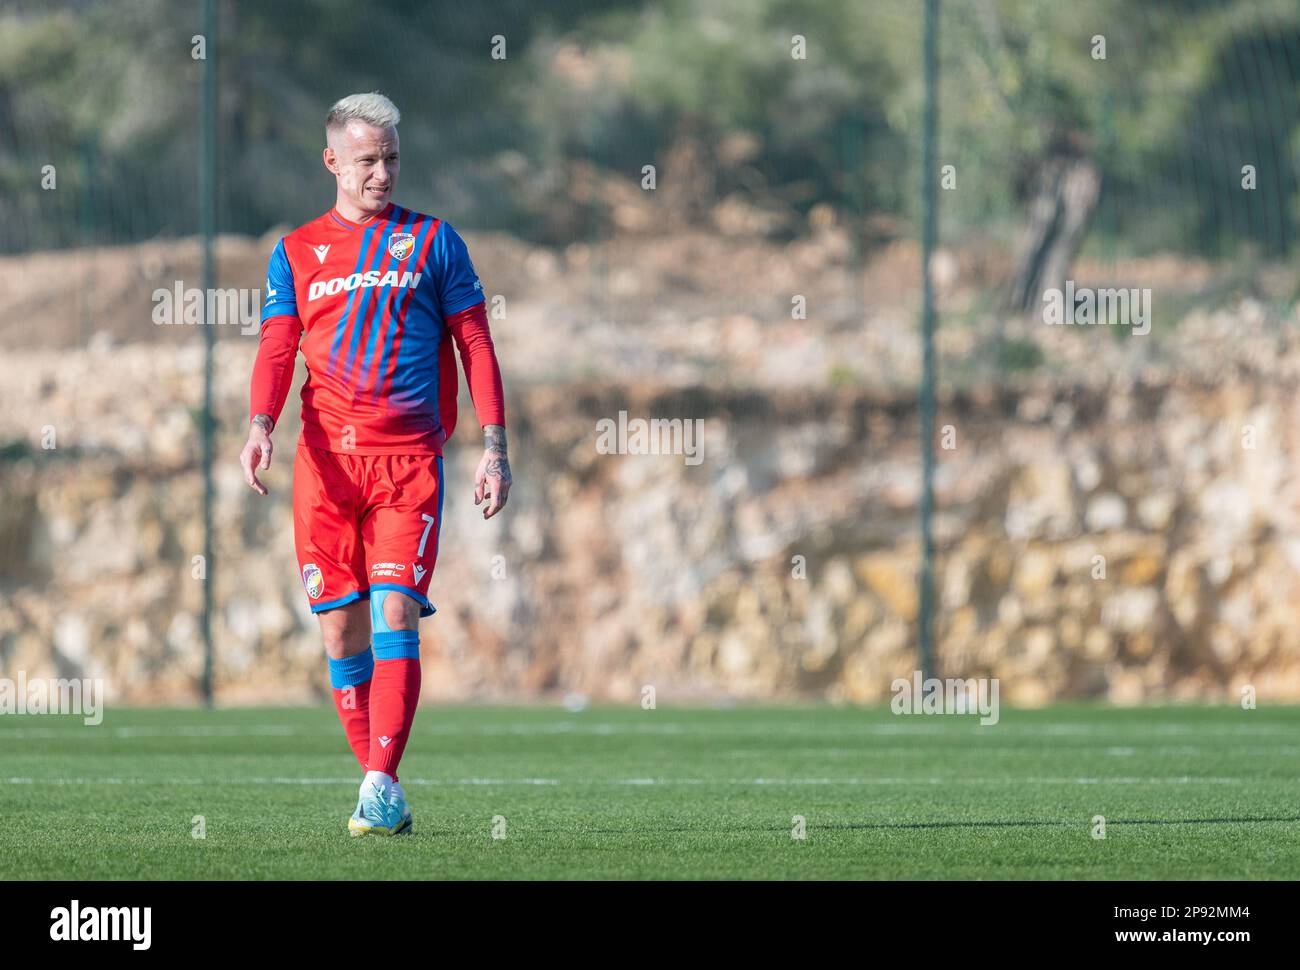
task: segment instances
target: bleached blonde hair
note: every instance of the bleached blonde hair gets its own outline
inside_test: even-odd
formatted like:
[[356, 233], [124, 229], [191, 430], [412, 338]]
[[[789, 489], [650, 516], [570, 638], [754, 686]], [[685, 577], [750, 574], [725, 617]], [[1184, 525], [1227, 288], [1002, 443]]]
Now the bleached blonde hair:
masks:
[[358, 120], [379, 128], [395, 127], [400, 121], [400, 111], [389, 98], [378, 92], [352, 94], [340, 99], [333, 105], [325, 120], [327, 133], [334, 130], [342, 130], [350, 121]]

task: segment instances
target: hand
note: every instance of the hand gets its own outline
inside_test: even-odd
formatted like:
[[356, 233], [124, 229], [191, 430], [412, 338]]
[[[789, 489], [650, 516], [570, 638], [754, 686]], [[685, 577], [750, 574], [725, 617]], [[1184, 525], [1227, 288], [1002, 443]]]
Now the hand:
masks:
[[240, 463], [247, 484], [261, 495], [268, 495], [268, 490], [257, 477], [257, 470], [269, 470], [273, 449], [270, 433], [273, 425], [268, 415], [259, 414], [254, 417], [250, 426], [248, 439], [240, 455]]
[[497, 425], [490, 425], [485, 428], [485, 452], [478, 466], [475, 477], [475, 506], [479, 505], [486, 499], [488, 503], [483, 512], [484, 519], [489, 519], [505, 506], [512, 481], [506, 450], [505, 428]]

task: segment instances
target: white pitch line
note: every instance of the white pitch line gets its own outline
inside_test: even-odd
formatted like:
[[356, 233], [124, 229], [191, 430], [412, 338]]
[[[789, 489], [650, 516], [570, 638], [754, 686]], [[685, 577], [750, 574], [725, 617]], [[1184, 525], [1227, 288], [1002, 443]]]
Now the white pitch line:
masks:
[[0, 729], [0, 742], [8, 738], [31, 739], [112, 738], [212, 737], [279, 736], [325, 733], [321, 728], [304, 732], [287, 725], [263, 725], [239, 727], [193, 726], [180, 726], [165, 728], [123, 727], [110, 728], [99, 725], [78, 725], [67, 728], [26, 728]]
[[[1236, 785], [1265, 783], [1296, 783], [1300, 778], [1264, 778], [1174, 776], [1168, 777], [1086, 777], [1026, 778], [978, 777], [782, 778], [732, 778], [718, 779], [696, 778], [562, 779], [534, 778], [502, 779], [483, 778], [432, 779], [402, 776], [403, 785], [430, 786], [588, 786], [597, 785], [638, 786], [661, 785], [741, 786], [930, 785], [934, 786], [1002, 784], [1033, 785]], [[357, 777], [292, 778], [288, 777], [183, 778], [169, 776], [156, 778], [133, 777], [75, 778], [0, 777], [0, 785], [147, 785], [173, 787], [181, 786], [286, 785], [357, 785]]]
[[941, 752], [956, 752], [963, 756], [1000, 755], [1024, 757], [1037, 755], [1059, 757], [1063, 755], [1125, 757], [1148, 755], [1170, 755], [1197, 756], [1209, 754], [1222, 756], [1281, 755], [1291, 756], [1300, 755], [1300, 747], [1260, 742], [1247, 747], [1204, 747], [1191, 745], [1139, 747], [1112, 747], [1102, 748], [1081, 745], [1064, 748], [1027, 744], [1016, 746], [994, 746], [957, 744], [927, 745], [923, 748], [892, 746], [785, 748], [778, 751], [748, 748], [728, 749], [711, 752], [715, 757], [770, 759], [774, 757], [831, 758], [916, 756]]
[[[857, 725], [785, 725], [774, 728], [771, 724], [721, 723], [713, 725], [690, 725], [674, 723], [632, 725], [603, 723], [510, 724], [477, 726], [456, 724], [417, 723], [414, 736], [445, 735], [463, 736], [620, 735], [667, 735], [700, 737], [771, 736], [774, 731], [784, 737], [841, 738], [887, 736], [960, 736], [992, 739], [1013, 736], [1117, 737], [1127, 740], [1135, 734], [1186, 737], [1283, 737], [1293, 741], [1300, 732], [1300, 724], [1295, 728], [1261, 725], [1207, 726], [1170, 724], [1124, 726], [1001, 724], [980, 727], [972, 718], [961, 718], [959, 722]], [[217, 726], [201, 725], [159, 727], [133, 726], [112, 727], [77, 724], [64, 728], [0, 727], [0, 742], [6, 739], [54, 739], [80, 737], [148, 738], [187, 737], [306, 736], [338, 734], [337, 726], [302, 726], [270, 724]]]

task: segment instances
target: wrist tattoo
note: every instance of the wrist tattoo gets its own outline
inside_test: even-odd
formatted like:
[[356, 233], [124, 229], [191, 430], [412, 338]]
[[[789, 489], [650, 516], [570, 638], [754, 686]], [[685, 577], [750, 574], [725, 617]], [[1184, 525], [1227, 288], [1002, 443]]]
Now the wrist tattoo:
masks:
[[499, 453], [504, 456], [507, 452], [507, 441], [505, 427], [498, 425], [488, 425], [483, 429], [484, 433], [485, 450]]
[[268, 414], [257, 414], [252, 419], [251, 423], [262, 429], [266, 434], [270, 434], [273, 428], [274, 423]]

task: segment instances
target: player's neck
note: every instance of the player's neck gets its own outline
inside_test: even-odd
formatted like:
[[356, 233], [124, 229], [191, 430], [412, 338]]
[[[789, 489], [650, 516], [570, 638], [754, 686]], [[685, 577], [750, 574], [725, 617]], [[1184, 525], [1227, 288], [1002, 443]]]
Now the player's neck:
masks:
[[336, 199], [334, 211], [344, 220], [358, 226], [367, 225], [387, 215], [391, 210], [394, 204], [391, 200], [382, 210], [375, 212], [360, 209], [354, 205], [347, 199], [341, 196]]

